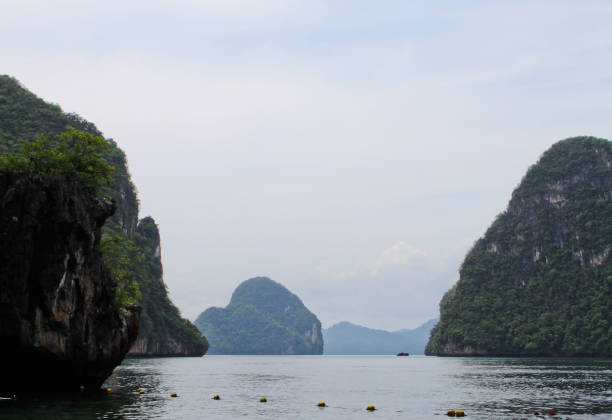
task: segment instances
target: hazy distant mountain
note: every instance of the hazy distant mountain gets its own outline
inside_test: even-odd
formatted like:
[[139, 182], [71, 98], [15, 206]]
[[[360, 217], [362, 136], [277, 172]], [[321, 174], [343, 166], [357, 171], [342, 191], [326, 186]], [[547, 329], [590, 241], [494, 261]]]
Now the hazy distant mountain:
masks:
[[383, 330], [372, 329], [347, 322], [342, 322], [323, 330], [324, 354], [396, 354], [400, 352], [407, 352], [411, 354], [423, 354], [432, 328], [437, 323], [437, 319], [432, 319], [414, 330], [404, 329], [392, 332]]

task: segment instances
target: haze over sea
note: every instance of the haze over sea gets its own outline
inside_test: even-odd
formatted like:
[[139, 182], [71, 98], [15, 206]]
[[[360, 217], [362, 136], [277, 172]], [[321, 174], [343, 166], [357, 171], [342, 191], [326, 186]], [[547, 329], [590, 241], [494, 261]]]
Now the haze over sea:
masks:
[[[536, 419], [535, 411], [554, 409], [562, 419], [608, 419], [612, 417], [612, 359], [476, 358], [445, 358], [418, 356], [403, 357], [389, 356], [207, 356], [203, 358], [126, 359], [104, 385], [112, 389], [91, 395], [82, 393], [50, 398], [21, 397], [16, 401], [0, 404], [0, 418], [7, 419], [170, 419], [223, 419], [246, 418], [287, 419], [391, 418], [442, 419], [448, 409], [462, 409], [470, 419]], [[365, 408], [372, 403], [378, 410], [369, 413]], [[329, 407], [317, 408], [318, 401], [325, 401]], [[211, 400], [214, 393], [222, 396], [220, 401]], [[263, 395], [269, 400], [266, 404], [258, 401]], [[176, 392], [179, 398], [170, 398], [171, 392]]]

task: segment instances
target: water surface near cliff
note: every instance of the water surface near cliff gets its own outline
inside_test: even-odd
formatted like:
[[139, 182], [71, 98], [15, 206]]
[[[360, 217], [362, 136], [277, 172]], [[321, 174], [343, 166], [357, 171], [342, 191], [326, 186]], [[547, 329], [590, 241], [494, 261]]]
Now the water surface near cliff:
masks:
[[[117, 419], [209, 419], [260, 418], [273, 419], [400, 418], [439, 419], [449, 408], [463, 409], [471, 419], [510, 418], [538, 419], [533, 413], [539, 409], [555, 409], [563, 419], [600, 419], [612, 417], [612, 359], [460, 358], [373, 356], [207, 356], [198, 358], [127, 359], [105, 383], [113, 390], [92, 395], [79, 394], [50, 398], [21, 398], [13, 402], [0, 402], [0, 419], [74, 419], [78, 418]], [[371, 403], [377, 407], [376, 412], [366, 412], [365, 407]], [[322, 409], [315, 406], [321, 400], [330, 406]], [[222, 399], [218, 402], [210, 398], [219, 393]], [[269, 399], [267, 403], [258, 402], [263, 395]], [[169, 398], [172, 392], [178, 392], [179, 398]], [[141, 395], [137, 392], [141, 387], [146, 391]]]

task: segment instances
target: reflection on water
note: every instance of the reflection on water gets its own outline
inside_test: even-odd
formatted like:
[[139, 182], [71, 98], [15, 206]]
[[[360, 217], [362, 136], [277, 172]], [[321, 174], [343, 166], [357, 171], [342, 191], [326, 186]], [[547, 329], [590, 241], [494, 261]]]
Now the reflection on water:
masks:
[[[93, 393], [76, 391], [72, 393], [53, 394], [48, 396], [18, 396], [16, 400], [0, 405], [0, 418], [60, 420], [69, 419], [84, 419], [145, 418], [144, 412], [154, 412], [160, 409], [164, 404], [163, 400], [154, 397], [158, 392], [161, 375], [161, 371], [153, 366], [142, 366], [138, 364], [125, 363], [107, 383], [102, 390]], [[139, 388], [135, 384], [146, 383], [150, 392], [142, 395], [138, 394]], [[111, 387], [111, 392], [106, 391], [106, 387]]]
[[[612, 359], [534, 359], [365, 356], [207, 356], [200, 358], [127, 359], [105, 384], [112, 392], [102, 391], [94, 394], [80, 393], [50, 397], [21, 397], [16, 401], [0, 403], [0, 419], [130, 419], [271, 418], [310, 419], [365, 418], [396, 418], [441, 419], [447, 409], [463, 409], [471, 419], [512, 418], [526, 419], [537, 418], [534, 411], [555, 409], [563, 419], [581, 419], [612, 418]], [[378, 410], [372, 413], [364, 409], [369, 404], [375, 404]], [[317, 401], [325, 401], [329, 407], [318, 408]], [[214, 394], [222, 395], [220, 401], [211, 400]], [[259, 403], [261, 396], [267, 397], [268, 403]], [[172, 392], [178, 392], [179, 398], [170, 398]]]
[[[612, 360], [606, 359], [507, 359], [463, 359], [463, 364], [471, 369], [464, 378], [473, 386], [480, 383], [479, 393], [490, 396], [481, 403], [476, 402], [475, 406], [488, 411], [492, 408], [497, 412], [510, 414], [519, 413], [526, 415], [533, 413], [536, 408], [554, 408], [556, 412], [581, 417], [591, 414], [608, 414], [604, 417], [612, 417]], [[493, 392], [504, 395], [502, 402], [495, 400]]]

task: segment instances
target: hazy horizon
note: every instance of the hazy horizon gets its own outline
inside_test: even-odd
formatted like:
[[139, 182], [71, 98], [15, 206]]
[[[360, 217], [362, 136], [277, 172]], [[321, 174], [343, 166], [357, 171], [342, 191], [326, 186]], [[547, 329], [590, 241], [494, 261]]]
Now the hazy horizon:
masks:
[[328, 327], [341, 321], [389, 331], [414, 328], [438, 315], [438, 300], [458, 280], [458, 268], [468, 250], [506, 205], [525, 172], [556, 141], [578, 135], [612, 138], [612, 29], [609, 24], [612, 4], [602, 1], [579, 3], [564, 1], [520, 2], [390, 2], [204, 1], [105, 2], [98, 5], [71, 0], [60, 2], [26, 1], [4, 5], [0, 21], [2, 72], [14, 77], [35, 94], [89, 120], [126, 152], [132, 179], [139, 192], [142, 216], [153, 215], [161, 230], [165, 282], [175, 305], [192, 321], [209, 306], [226, 306], [234, 289], [245, 279], [265, 275], [289, 288]]

